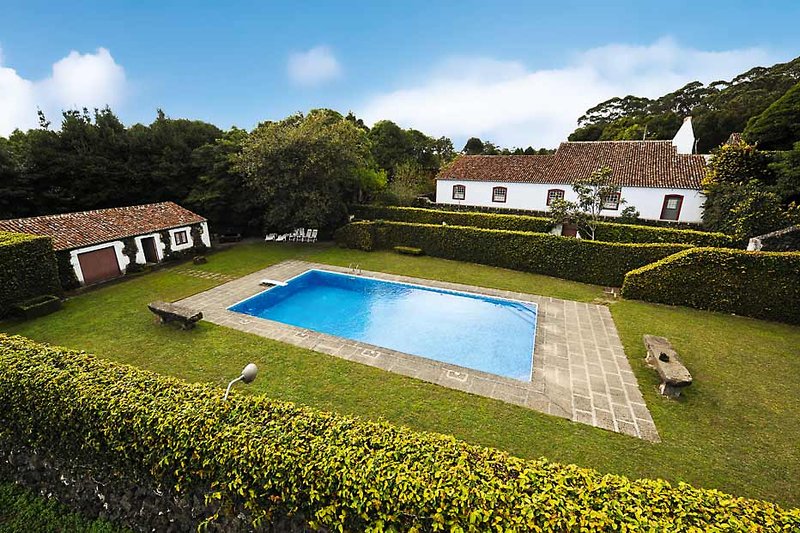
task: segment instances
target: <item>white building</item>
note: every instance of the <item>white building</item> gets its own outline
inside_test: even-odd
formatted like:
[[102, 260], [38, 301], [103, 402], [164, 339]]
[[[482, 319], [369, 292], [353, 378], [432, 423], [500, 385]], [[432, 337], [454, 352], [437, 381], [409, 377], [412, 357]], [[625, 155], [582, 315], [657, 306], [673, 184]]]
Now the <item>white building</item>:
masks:
[[634, 206], [644, 219], [700, 223], [704, 198], [701, 192], [701, 182], [706, 170], [706, 156], [692, 154], [695, 142], [690, 119], [688, 117], [672, 141], [613, 141], [563, 142], [554, 155], [526, 156], [460, 156], [437, 175], [436, 203], [540, 211], [547, 211], [550, 201], [555, 198], [576, 200], [577, 196], [572, 189], [572, 182], [588, 177], [592, 172], [604, 166], [611, 167], [613, 181], [619, 188], [619, 195], [607, 199], [603, 216], [618, 216], [626, 206]]
[[[161, 262], [170, 254], [186, 251], [198, 247], [211, 247], [211, 241], [206, 219], [172, 202], [152, 204], [6, 220], [0, 220], [0, 231], [24, 233], [51, 237], [55, 253], [65, 259], [59, 262], [59, 269], [70, 269], [80, 285], [96, 283], [124, 275], [132, 264], [142, 265]], [[63, 280], [69, 272], [59, 272]], [[201, 240], [195, 244], [196, 236]]]

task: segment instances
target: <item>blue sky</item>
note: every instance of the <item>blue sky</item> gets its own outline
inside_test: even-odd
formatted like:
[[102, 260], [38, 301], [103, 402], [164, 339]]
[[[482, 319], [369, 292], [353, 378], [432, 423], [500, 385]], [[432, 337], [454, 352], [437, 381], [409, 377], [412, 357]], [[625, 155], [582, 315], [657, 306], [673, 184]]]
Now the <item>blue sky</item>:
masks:
[[588, 107], [607, 97], [631, 93], [655, 97], [694, 79], [708, 81], [731, 76], [757, 64], [770, 64], [800, 56], [800, 2], [794, 1], [553, 2], [390, 1], [354, 2], [11, 2], [0, 0], [0, 135], [35, 124], [36, 106], [53, 115], [63, 107], [110, 104], [126, 123], [150, 122], [159, 106], [171, 116], [208, 120], [224, 128], [233, 125], [249, 128], [261, 121], [321, 106], [355, 112], [370, 122], [384, 117], [435, 135], [448, 135], [459, 143], [472, 134], [506, 145], [554, 146], [574, 128], [575, 119]]

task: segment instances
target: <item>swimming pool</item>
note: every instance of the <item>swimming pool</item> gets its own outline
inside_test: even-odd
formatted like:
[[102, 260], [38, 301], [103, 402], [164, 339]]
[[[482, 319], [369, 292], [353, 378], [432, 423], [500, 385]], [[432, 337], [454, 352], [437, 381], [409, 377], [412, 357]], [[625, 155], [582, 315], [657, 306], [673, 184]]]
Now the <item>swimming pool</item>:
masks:
[[310, 270], [288, 281], [287, 286], [276, 286], [227, 308], [232, 311], [387, 348], [522, 381], [530, 381], [537, 316], [537, 304], [453, 291], [318, 270]]

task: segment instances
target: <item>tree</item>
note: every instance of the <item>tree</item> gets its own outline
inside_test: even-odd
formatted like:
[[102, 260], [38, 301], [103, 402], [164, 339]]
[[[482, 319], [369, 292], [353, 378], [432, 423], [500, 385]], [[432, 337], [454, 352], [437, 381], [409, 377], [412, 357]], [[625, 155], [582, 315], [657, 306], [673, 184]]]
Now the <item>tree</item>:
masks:
[[484, 144], [479, 138], [475, 137], [471, 137], [466, 143], [462, 151], [465, 155], [479, 155], [484, 153]]
[[769, 166], [770, 170], [775, 177], [775, 192], [780, 196], [782, 201], [786, 204], [793, 202], [800, 203], [800, 142], [797, 142], [791, 151], [778, 152], [773, 155], [773, 160]]
[[234, 169], [244, 175], [245, 180], [254, 191], [263, 209], [266, 229], [273, 231], [284, 231], [299, 227], [311, 227], [329, 230], [345, 221], [347, 213], [346, 202], [353, 201], [358, 193], [360, 169], [374, 167], [369, 141], [365, 132], [336, 112], [318, 108], [305, 115], [299, 113], [280, 121], [260, 124], [244, 141], [242, 151], [234, 156]]
[[243, 144], [248, 135], [246, 131], [233, 127], [219, 139], [195, 149], [192, 153], [192, 165], [200, 170], [195, 186], [185, 200], [186, 207], [203, 214], [214, 228], [221, 233], [238, 233], [251, 234], [261, 231], [263, 225], [262, 218], [263, 210], [253, 190], [240, 173], [234, 170], [234, 157], [241, 152]]
[[706, 202], [704, 206], [704, 224], [711, 229], [732, 235], [740, 239], [746, 239], [788, 226], [794, 223], [791, 209], [787, 210], [783, 208], [780, 197], [775, 193], [765, 188], [756, 181], [744, 184], [724, 183], [715, 187], [713, 194]]
[[[793, 193], [799, 189], [794, 161], [790, 156], [770, 165], [768, 155], [743, 142], [721, 147], [711, 158], [703, 185], [706, 198], [703, 211], [703, 224], [710, 229], [731, 234], [741, 238], [753, 237], [794, 223], [793, 206], [785, 207]], [[796, 162], [800, 162], [799, 153]]]
[[772, 104], [761, 114], [750, 119], [744, 133], [744, 137], [751, 143], [757, 144], [760, 149], [767, 150], [791, 150], [794, 144], [800, 140], [800, 82]]
[[201, 146], [215, 142], [224, 133], [213, 124], [194, 120], [168, 118], [162, 110], [158, 110], [156, 119], [148, 126], [136, 125], [131, 128], [131, 169], [135, 172], [140, 201], [154, 202], [168, 200], [179, 202], [189, 195], [195, 185], [195, 181], [201, 170], [194, 165], [192, 158], [193, 151]]
[[[561, 199], [556, 199], [552, 201], [548, 212], [550, 220], [553, 224], [562, 224], [566, 223], [575, 224], [581, 232], [591, 240], [595, 239], [596, 229], [608, 198], [619, 193], [619, 188], [612, 184], [612, 170], [608, 167], [601, 167], [593, 172], [589, 177], [578, 180], [573, 183], [572, 188], [578, 197], [578, 201], [574, 202]], [[626, 203], [621, 198], [619, 203]]]
[[386, 170], [390, 177], [394, 176], [396, 166], [414, 156], [414, 150], [411, 138], [405, 131], [392, 121], [382, 120], [376, 123], [368, 133], [368, 137], [371, 143], [371, 152], [379, 168]]
[[15, 204], [18, 204], [24, 200], [25, 196], [25, 192], [20, 188], [19, 179], [19, 170], [12, 151], [11, 145], [7, 139], [0, 137], [0, 219], [11, 218], [15, 216], [16, 212]]
[[709, 190], [715, 184], [722, 183], [745, 184], [757, 179], [764, 183], [770, 183], [775, 180], [769, 167], [769, 159], [765, 153], [744, 142], [722, 145], [712, 156], [709, 162], [707, 172], [703, 182], [704, 189]]
[[359, 118], [350, 110], [345, 117], [345, 119], [353, 123], [358, 127], [366, 132], [370, 132], [370, 128], [365, 124], [363, 120]]

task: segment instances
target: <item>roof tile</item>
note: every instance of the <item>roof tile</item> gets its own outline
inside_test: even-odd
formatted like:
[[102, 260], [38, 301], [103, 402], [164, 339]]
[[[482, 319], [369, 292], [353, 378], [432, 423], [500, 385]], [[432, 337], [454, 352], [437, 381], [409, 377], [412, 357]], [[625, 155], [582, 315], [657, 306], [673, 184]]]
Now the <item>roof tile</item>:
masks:
[[706, 166], [704, 156], [678, 153], [671, 141], [591, 141], [587, 142], [563, 142], [553, 156], [461, 156], [439, 173], [436, 179], [449, 180], [488, 181], [510, 181], [549, 184], [571, 184], [579, 179], [587, 177], [600, 167], [607, 166], [611, 168], [613, 185], [632, 187], [700, 189]]
[[4, 220], [0, 220], [0, 230], [14, 232], [50, 236], [53, 240], [54, 250], [65, 250], [94, 245], [124, 238], [202, 222], [206, 219], [172, 202], [159, 203], [35, 217]]

